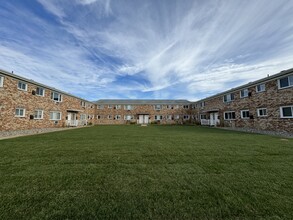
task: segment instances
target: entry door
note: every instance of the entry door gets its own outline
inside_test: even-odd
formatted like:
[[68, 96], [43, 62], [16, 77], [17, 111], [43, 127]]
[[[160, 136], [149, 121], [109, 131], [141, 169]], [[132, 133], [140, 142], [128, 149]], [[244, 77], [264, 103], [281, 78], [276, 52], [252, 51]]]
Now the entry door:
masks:
[[149, 115], [144, 115], [144, 123], [147, 124], [149, 123]]
[[143, 124], [144, 122], [144, 115], [139, 115], [139, 124]]
[[216, 118], [215, 117], [215, 113], [210, 113], [210, 125], [213, 126], [215, 125]]

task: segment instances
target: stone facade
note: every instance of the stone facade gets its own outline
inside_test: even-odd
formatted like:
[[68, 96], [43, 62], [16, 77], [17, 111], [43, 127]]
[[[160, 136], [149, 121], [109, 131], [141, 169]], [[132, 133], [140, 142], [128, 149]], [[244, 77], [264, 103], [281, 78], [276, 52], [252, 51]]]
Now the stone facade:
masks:
[[[293, 69], [271, 76], [239, 87], [205, 99], [203, 99], [195, 103], [197, 108], [198, 121], [204, 124], [214, 122], [213, 116], [218, 116], [216, 126], [230, 127], [251, 128], [259, 130], [282, 131], [293, 133], [293, 117], [283, 117], [283, 107], [288, 107], [287, 110], [292, 106], [291, 111], [293, 111]], [[280, 80], [285, 78], [289, 80], [289, 85], [282, 88], [280, 88]], [[234, 100], [225, 102], [223, 96], [233, 94]], [[226, 118], [234, 114], [231, 112], [235, 112], [235, 118], [230, 119]], [[241, 97], [241, 93], [246, 97]], [[265, 91], [256, 91], [260, 89]], [[290, 86], [290, 79], [292, 83]]]
[[[79, 125], [94, 123], [95, 109], [95, 104], [79, 98], [45, 86], [3, 71], [1, 71], [0, 75], [2, 83], [0, 85], [0, 130], [4, 131], [13, 130], [21, 130], [39, 128], [50, 128], [71, 126], [68, 119], [68, 114], [72, 114], [75, 118], [71, 117], [72, 120]], [[56, 92], [61, 95], [61, 102], [58, 102], [51, 99], [52, 92]], [[51, 112], [60, 112], [60, 119], [53, 120], [49, 117]], [[38, 87], [44, 89], [44, 95], [42, 96], [35, 94]], [[18, 83], [21, 82], [24, 89], [18, 89]], [[22, 115], [17, 115], [16, 113], [17, 109], [21, 109]], [[35, 116], [37, 110], [39, 110], [39, 116], [43, 116], [38, 119]]]

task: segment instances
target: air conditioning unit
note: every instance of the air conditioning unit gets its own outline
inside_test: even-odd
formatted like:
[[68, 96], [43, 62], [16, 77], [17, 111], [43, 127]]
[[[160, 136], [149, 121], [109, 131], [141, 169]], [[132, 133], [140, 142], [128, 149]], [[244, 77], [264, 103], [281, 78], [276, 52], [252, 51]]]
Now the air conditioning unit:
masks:
[[34, 115], [30, 115], [30, 119], [34, 119]]
[[36, 95], [36, 91], [34, 90], [32, 90], [32, 95]]

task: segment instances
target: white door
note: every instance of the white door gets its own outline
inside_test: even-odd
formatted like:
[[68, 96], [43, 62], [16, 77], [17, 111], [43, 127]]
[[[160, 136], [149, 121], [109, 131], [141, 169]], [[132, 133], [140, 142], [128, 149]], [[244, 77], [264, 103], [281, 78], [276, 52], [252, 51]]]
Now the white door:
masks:
[[139, 124], [143, 124], [144, 122], [144, 115], [139, 115]]
[[216, 126], [217, 124], [218, 123], [219, 123], [218, 117], [218, 113], [217, 112], [215, 113], [210, 113], [210, 126]]
[[144, 123], [147, 124], [149, 123], [149, 115], [144, 115]]

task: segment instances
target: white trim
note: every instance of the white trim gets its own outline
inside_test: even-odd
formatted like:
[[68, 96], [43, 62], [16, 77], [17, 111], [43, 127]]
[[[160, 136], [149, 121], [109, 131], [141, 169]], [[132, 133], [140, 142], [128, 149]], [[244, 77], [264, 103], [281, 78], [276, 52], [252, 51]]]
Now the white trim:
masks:
[[[25, 91], [27, 91], [28, 86], [27, 83], [26, 83], [22, 81], [18, 81], [17, 86], [18, 90]], [[20, 83], [25, 85], [25, 89], [20, 88], [19, 85]]]
[[[38, 120], [42, 120], [43, 118], [43, 113], [44, 111], [40, 109], [37, 109], [34, 111], [34, 119]], [[37, 113], [36, 115], [36, 111], [37, 112], [40, 111], [41, 113], [41, 118], [39, 118], [35, 117], [35, 116], [39, 114]]]
[[[21, 118], [25, 117], [26, 109], [24, 108], [17, 108], [15, 110], [15, 117]], [[19, 110], [23, 110], [23, 115], [17, 115], [16, 112], [17, 109]]]
[[[51, 99], [56, 102], [62, 102], [62, 94], [58, 92], [52, 91], [51, 94]], [[54, 98], [54, 94], [58, 94], [58, 100], [55, 100]]]
[[[246, 88], [241, 90], [240, 91], [240, 98], [245, 98], [249, 96], [249, 92], [248, 88]], [[247, 94], [245, 94], [245, 89], [247, 92]], [[244, 94], [242, 97], [242, 90]]]
[[[278, 79], [278, 88], [279, 90], [288, 88], [293, 87], [293, 81], [291, 85], [290, 83], [290, 79], [289, 79], [291, 76], [293, 80], [293, 75], [289, 75], [285, 77], [283, 77]], [[288, 86], [282, 87], [281, 88], [280, 80], [285, 78], [288, 78]]]
[[[52, 120], [57, 121], [62, 119], [62, 113], [59, 111], [50, 111], [49, 113], [50, 117], [49, 115], [50, 119], [48, 120]], [[54, 117], [54, 113], [60, 113], [60, 118], [59, 119], [55, 119], [53, 118], [55, 117], [51, 118], [51, 114], [52, 112]]]
[[0, 87], [3, 87], [4, 85], [4, 76], [0, 75]]
[[[250, 119], [249, 114], [250, 116], [250, 112], [249, 109], [244, 109], [246, 110], [242, 110], [240, 111], [241, 115], [241, 119]], [[248, 112], [248, 117], [243, 117], [243, 112]]]
[[[236, 120], [236, 113], [235, 111], [225, 111], [224, 114], [224, 120]], [[234, 113], [235, 117], [235, 118], [225, 118], [225, 114], [227, 113]], [[231, 116], [232, 116], [232, 115], [231, 114]]]
[[[36, 87], [36, 95], [39, 96], [44, 97], [45, 95], [45, 89], [42, 87]], [[42, 89], [43, 93], [42, 95], [38, 94], [37, 93], [37, 88]]]
[[[265, 92], [266, 90], [266, 84], [264, 83], [260, 83], [262, 84], [259, 84], [255, 86], [256, 92], [257, 93]], [[258, 86], [261, 86], [264, 85], [264, 90], [262, 90], [258, 91]]]
[[[267, 113], [267, 108], [257, 108], [257, 116], [260, 117], [267, 117], [268, 116]], [[260, 111], [262, 110], [265, 110], [266, 111], [266, 115], [260, 115]]]
[[[281, 106], [280, 109], [280, 117], [283, 118], [293, 118], [293, 110], [293, 105], [289, 105], [291, 106]], [[290, 116], [283, 116], [283, 112], [282, 109], [284, 108], [291, 108], [291, 113], [292, 115]]]

